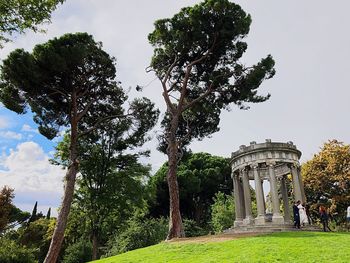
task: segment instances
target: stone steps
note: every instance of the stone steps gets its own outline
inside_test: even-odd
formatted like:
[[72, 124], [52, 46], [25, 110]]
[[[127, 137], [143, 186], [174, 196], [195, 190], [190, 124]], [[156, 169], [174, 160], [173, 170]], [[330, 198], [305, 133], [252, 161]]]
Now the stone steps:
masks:
[[229, 234], [250, 233], [269, 233], [278, 232], [297, 231], [322, 231], [319, 227], [311, 225], [312, 226], [305, 226], [300, 229], [296, 229], [293, 225], [289, 225], [281, 224], [282, 225], [274, 224], [267, 224], [269, 225], [255, 226], [251, 225], [235, 227], [236, 228], [231, 228], [224, 231], [224, 234]]

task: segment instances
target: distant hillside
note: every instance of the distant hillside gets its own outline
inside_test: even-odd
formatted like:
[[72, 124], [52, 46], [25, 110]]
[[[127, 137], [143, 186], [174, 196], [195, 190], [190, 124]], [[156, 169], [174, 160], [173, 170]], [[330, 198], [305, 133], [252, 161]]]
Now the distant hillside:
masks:
[[302, 232], [295, 232], [277, 233], [218, 242], [217, 238], [198, 239], [174, 242], [164, 242], [160, 244], [132, 251], [105, 259], [94, 261], [94, 263], [135, 263], [139, 262], [146, 263], [196, 263], [210, 262], [214, 263], [221, 262], [282, 262], [300, 262], [304, 263], [311, 262], [350, 262], [350, 233]]

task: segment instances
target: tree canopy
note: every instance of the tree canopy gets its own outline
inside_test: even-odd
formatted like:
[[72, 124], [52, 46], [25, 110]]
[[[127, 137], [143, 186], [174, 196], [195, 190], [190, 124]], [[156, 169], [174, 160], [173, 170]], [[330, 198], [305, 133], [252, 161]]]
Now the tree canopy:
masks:
[[243, 40], [248, 34], [252, 18], [244, 12], [241, 7], [227, 0], [206, 0], [194, 6], [184, 8], [172, 17], [158, 20], [154, 23], [155, 29], [148, 37], [150, 42], [155, 49], [149, 69], [154, 72], [161, 82], [163, 95], [167, 109], [162, 125], [164, 129], [159, 148], [168, 155], [168, 181], [170, 196], [170, 221], [168, 238], [184, 236], [178, 201], [178, 188], [176, 176], [177, 164], [182, 155], [183, 148], [195, 138], [202, 139], [219, 130], [220, 114], [223, 109], [229, 109], [230, 104], [235, 104], [244, 109], [248, 109], [247, 102], [256, 103], [266, 101], [271, 95], [258, 95], [258, 89], [264, 80], [271, 78], [275, 74], [273, 58], [269, 55], [262, 59], [254, 65], [246, 66], [239, 60], [247, 49], [247, 44]]
[[57, 8], [57, 5], [64, 2], [64, 0], [5, 0], [0, 2], [0, 49], [4, 42], [8, 42], [13, 34], [18, 33], [22, 33], [27, 29], [35, 31], [38, 31], [40, 24], [50, 22], [51, 15], [53, 11]]
[[129, 103], [128, 108], [124, 107], [127, 100], [127, 96], [121, 87], [119, 82], [115, 80], [116, 72], [114, 59], [102, 50], [102, 44], [94, 41], [93, 37], [85, 33], [77, 33], [73, 34], [66, 34], [59, 38], [55, 38], [46, 43], [35, 46], [32, 53], [19, 49], [14, 51], [4, 60], [1, 69], [0, 100], [7, 108], [20, 114], [25, 113], [29, 107], [34, 116], [34, 121], [38, 124], [40, 133], [50, 139], [55, 138], [62, 128], [70, 129], [70, 140], [68, 165], [65, 180], [65, 192], [49, 252], [45, 262], [56, 262], [62, 242], [73, 195], [76, 175], [79, 168], [78, 142], [80, 138], [98, 129], [102, 130], [106, 123], [119, 122], [122, 118], [132, 123], [132, 129], [136, 135], [141, 134], [153, 126], [158, 112], [154, 108], [154, 104], [145, 98], [135, 100]]
[[[180, 208], [183, 216], [189, 219], [195, 220], [199, 224], [208, 224], [210, 217], [210, 207], [214, 201], [215, 194], [220, 191], [227, 194], [232, 193], [232, 181], [229, 160], [225, 158], [217, 156], [213, 156], [208, 153], [190, 153], [185, 155], [179, 164], [178, 173], [177, 172], [180, 192]], [[168, 167], [166, 162], [162, 166], [151, 179], [149, 185], [153, 188], [154, 198], [151, 202], [150, 207], [150, 214], [156, 217], [168, 215], [169, 207], [169, 199], [168, 186], [166, 178]]]
[[346, 209], [350, 202], [350, 146], [336, 140], [331, 140], [324, 144], [319, 153], [315, 154], [313, 158], [302, 165], [302, 174], [307, 200], [312, 203], [317, 205], [322, 204], [326, 204], [330, 206], [331, 213], [339, 216], [335, 216], [338, 222], [344, 222]]

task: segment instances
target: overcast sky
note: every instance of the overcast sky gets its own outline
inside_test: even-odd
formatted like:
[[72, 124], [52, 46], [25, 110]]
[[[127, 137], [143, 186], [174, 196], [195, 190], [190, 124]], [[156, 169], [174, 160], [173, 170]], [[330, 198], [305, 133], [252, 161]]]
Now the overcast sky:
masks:
[[[234, 106], [230, 112], [223, 113], [219, 132], [201, 142], [192, 143], [191, 148], [194, 152], [205, 151], [213, 154], [227, 157], [242, 144], [248, 144], [252, 141], [263, 142], [267, 138], [280, 142], [293, 141], [302, 152], [301, 162], [310, 159], [328, 139], [336, 139], [350, 144], [350, 124], [348, 120], [350, 91], [347, 79], [349, 73], [350, 50], [349, 17], [350, 2], [345, 0], [328, 1], [322, 0], [297, 1], [293, 0], [256, 0], [244, 1], [236, 1], [247, 12], [251, 14], [253, 21], [247, 42], [249, 47], [242, 60], [248, 65], [255, 63], [268, 54], [272, 54], [276, 62], [276, 74], [274, 78], [265, 82], [260, 90], [261, 94], [271, 93], [270, 101], [251, 105], [251, 110], [243, 111]], [[14, 39], [14, 43], [8, 43], [0, 52], [0, 59], [5, 58], [13, 49], [22, 48], [30, 51], [34, 45], [69, 32], [87, 32], [93, 35], [96, 41], [101, 41], [106, 51], [117, 59], [117, 79], [121, 81], [125, 89], [138, 85], [145, 86], [143, 95], [150, 97], [164, 111], [160, 85], [152, 73], [146, 73], [145, 69], [149, 64], [153, 51], [146, 37], [153, 29], [153, 22], [157, 19], [169, 17], [178, 12], [181, 7], [192, 5], [200, 1], [180, 0], [130, 0], [126, 1], [104, 0], [67, 0], [53, 15], [52, 24], [45, 26], [47, 34], [28, 33]], [[58, 207], [62, 193], [62, 180], [64, 172], [61, 168], [50, 165], [48, 161], [58, 140], [49, 141], [39, 134], [36, 126], [29, 115], [19, 116], [0, 106], [0, 147], [2, 152], [0, 160], [0, 188], [4, 185], [9, 185], [15, 188], [17, 207], [31, 211], [35, 201], [39, 201], [39, 209], [46, 213], [47, 207]], [[155, 150], [156, 138], [146, 145], [152, 152], [149, 162], [155, 171], [165, 160], [165, 156]], [[154, 130], [153, 135], [160, 131]]]

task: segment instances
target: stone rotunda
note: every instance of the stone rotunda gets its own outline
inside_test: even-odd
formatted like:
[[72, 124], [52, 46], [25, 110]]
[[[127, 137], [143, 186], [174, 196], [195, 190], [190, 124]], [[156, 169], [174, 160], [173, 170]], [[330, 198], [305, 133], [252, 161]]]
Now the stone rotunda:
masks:
[[[288, 197], [288, 193], [286, 181], [290, 179], [287, 176], [291, 174], [292, 180], [293, 195], [292, 200], [306, 201], [300, 170], [299, 160], [301, 156], [301, 153], [292, 142], [283, 143], [277, 142], [272, 142], [267, 138], [265, 143], [261, 143], [251, 142], [249, 146], [241, 145], [238, 151], [232, 153], [231, 159], [232, 175], [234, 187], [235, 212], [236, 216], [234, 223], [233, 229], [237, 230], [249, 227], [254, 227], [283, 226], [288, 227], [292, 226], [290, 210], [291, 210]], [[266, 214], [266, 205], [263, 184], [265, 180], [269, 182], [272, 208], [271, 214]], [[257, 217], [253, 219], [252, 206], [252, 200], [250, 186], [250, 180], [254, 181], [257, 209]], [[281, 204], [283, 204], [283, 212], [280, 211]]]

